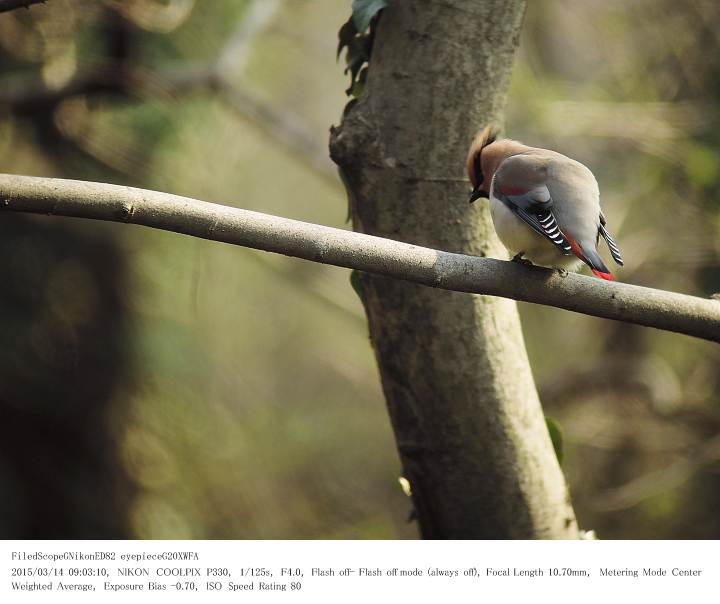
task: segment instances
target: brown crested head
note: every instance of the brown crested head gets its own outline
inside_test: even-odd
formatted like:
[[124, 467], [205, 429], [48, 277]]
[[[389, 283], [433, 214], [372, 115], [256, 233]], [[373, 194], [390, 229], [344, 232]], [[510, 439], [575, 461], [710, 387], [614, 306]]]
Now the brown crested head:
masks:
[[477, 134], [473, 140], [468, 151], [467, 161], [466, 166], [469, 179], [473, 188], [473, 192], [471, 196], [471, 202], [478, 198], [486, 195], [482, 195], [480, 189], [484, 181], [484, 177], [482, 167], [482, 150], [496, 141], [497, 133], [491, 126], [487, 126]]
[[480, 131], [473, 141], [468, 152], [467, 165], [468, 175], [473, 188], [470, 198], [470, 204], [481, 197], [488, 198], [492, 179], [499, 165], [505, 158], [528, 149], [525, 145], [510, 139], [497, 139], [497, 133], [492, 127], [487, 127]]

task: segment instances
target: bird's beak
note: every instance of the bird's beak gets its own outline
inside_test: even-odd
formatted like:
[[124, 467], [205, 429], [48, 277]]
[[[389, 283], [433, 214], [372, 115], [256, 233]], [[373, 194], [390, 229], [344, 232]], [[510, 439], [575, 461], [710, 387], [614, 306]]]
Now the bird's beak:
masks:
[[472, 192], [469, 199], [469, 203], [473, 203], [475, 201], [480, 198], [484, 198], [488, 199], [489, 197], [488, 193], [485, 192], [480, 189], [481, 185], [479, 183]]

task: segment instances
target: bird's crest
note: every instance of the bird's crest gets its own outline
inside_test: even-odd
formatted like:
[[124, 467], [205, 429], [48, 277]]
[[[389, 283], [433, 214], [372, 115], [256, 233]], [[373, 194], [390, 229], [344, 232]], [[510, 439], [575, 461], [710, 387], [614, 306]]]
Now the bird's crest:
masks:
[[493, 126], [485, 126], [475, 137], [470, 146], [467, 159], [467, 170], [468, 176], [474, 189], [483, 182], [483, 176], [481, 164], [481, 150], [495, 141], [498, 135], [498, 129]]

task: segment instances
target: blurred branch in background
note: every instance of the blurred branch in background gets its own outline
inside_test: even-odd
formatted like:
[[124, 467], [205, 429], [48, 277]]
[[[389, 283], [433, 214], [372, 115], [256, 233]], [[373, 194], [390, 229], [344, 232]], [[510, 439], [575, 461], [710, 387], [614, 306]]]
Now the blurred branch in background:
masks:
[[703, 442], [696, 452], [689, 456], [678, 459], [666, 467], [640, 477], [620, 486], [599, 493], [594, 503], [594, 507], [599, 511], [606, 512], [626, 509], [636, 505], [646, 499], [676, 488], [691, 479], [693, 475], [706, 466], [717, 463], [720, 459], [720, 435]]
[[0, 13], [14, 10], [20, 8], [28, 8], [32, 5], [37, 4], [44, 3], [48, 0], [0, 0]]
[[328, 162], [328, 153], [326, 147], [322, 145], [318, 145], [301, 119], [285, 109], [275, 108], [259, 100], [246, 90], [230, 82], [225, 77], [215, 73], [214, 87], [220, 92], [221, 99], [245, 118], [249, 120], [284, 146], [298, 159], [310, 167], [317, 174], [334, 186], [338, 186], [339, 180], [336, 172]]
[[4, 175], [0, 175], [0, 209], [13, 211], [104, 220], [142, 225], [292, 256], [314, 261], [388, 276], [448, 290], [499, 296], [558, 307], [586, 314], [654, 327], [720, 342], [720, 302], [614, 282], [607, 282], [572, 274], [522, 266], [494, 259], [454, 254], [354, 232], [316, 225], [152, 191], [98, 183]]
[[229, 76], [241, 73], [247, 64], [252, 43], [255, 37], [269, 25], [283, 4], [283, 0], [254, 0], [233, 32], [227, 39], [217, 59], [217, 71]]
[[565, 100], [536, 103], [533, 110], [537, 116], [537, 127], [558, 136], [577, 137], [590, 136], [619, 139], [642, 150], [675, 164], [684, 161], [686, 147], [685, 140], [689, 134], [699, 134], [718, 121], [718, 113], [716, 109], [706, 104], [688, 101], [674, 102], [581, 102]]
[[137, 103], [153, 98], [166, 99], [194, 92], [216, 92], [221, 99], [244, 119], [256, 126], [293, 153], [296, 158], [310, 167], [320, 176], [334, 186], [338, 185], [337, 174], [329, 162], [326, 146], [318, 143], [302, 120], [286, 108], [273, 107], [235, 81], [247, 60], [248, 48], [254, 38], [268, 23], [282, 4], [281, 0], [256, 1], [251, 4], [248, 15], [242, 19], [216, 59], [206, 64], [198, 65], [179, 64], [166, 66], [161, 70], [150, 70], [124, 61], [95, 66], [77, 74], [61, 86], [55, 87], [35, 77], [8, 78], [0, 82], [0, 105], [19, 115], [28, 115], [50, 111], [75, 97], [91, 97], [97, 95], [115, 95]]
[[231, 82], [217, 71], [216, 64], [194, 67], [185, 65], [169, 66], [162, 72], [153, 72], [138, 67], [108, 65], [79, 74], [60, 88], [53, 89], [34, 78], [23, 77], [0, 82], [0, 104], [19, 115], [48, 111], [52, 108], [76, 97], [101, 94], [118, 95], [130, 101], [141, 102], [150, 98], [168, 99], [176, 95], [201, 91], [215, 91], [231, 108], [291, 151], [295, 157], [313, 169], [316, 173], [336, 186], [338, 182], [337, 175], [327, 160], [327, 150], [317, 143], [301, 120], [284, 109], [274, 108], [239, 86]]

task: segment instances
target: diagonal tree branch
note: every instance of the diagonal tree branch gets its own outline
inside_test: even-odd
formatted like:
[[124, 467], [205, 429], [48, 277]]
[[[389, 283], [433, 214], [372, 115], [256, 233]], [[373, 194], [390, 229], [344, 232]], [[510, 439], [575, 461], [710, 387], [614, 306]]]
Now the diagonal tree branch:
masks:
[[243, 71], [248, 61], [251, 47], [254, 40], [258, 34], [262, 33], [273, 20], [282, 6], [284, 0], [253, 0], [244, 13], [236, 28], [228, 37], [216, 60], [217, 70], [223, 73], [237, 73]]
[[99, 183], [0, 174], [0, 210], [85, 218], [136, 224], [368, 272], [448, 290], [497, 296], [557, 307], [589, 315], [627, 322], [685, 334], [720, 343], [720, 301], [592, 278], [492, 259], [445, 252], [360, 233], [312, 224], [154, 191]]
[[212, 63], [204, 65], [168, 65], [161, 71], [153, 71], [127, 66], [108, 65], [96, 66], [78, 74], [60, 88], [50, 88], [36, 78], [20, 77], [0, 80], [0, 106], [18, 115], [33, 115], [51, 110], [61, 102], [74, 96], [103, 94], [120, 96], [129, 100], [150, 97], [161, 98], [188, 93], [214, 91], [231, 109], [287, 148], [301, 161], [310, 167], [318, 175], [327, 181], [337, 185], [338, 181], [336, 172], [328, 157], [327, 146], [318, 142], [301, 119], [285, 109], [268, 105], [245, 88], [230, 81]]

